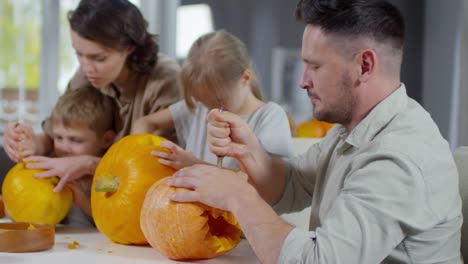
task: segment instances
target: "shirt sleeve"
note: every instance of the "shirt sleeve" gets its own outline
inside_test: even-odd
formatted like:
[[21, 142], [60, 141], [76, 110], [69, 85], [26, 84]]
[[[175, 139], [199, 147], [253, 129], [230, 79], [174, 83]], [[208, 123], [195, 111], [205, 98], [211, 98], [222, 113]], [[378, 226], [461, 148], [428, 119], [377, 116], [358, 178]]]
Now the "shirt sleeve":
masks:
[[171, 114], [173, 120], [179, 146], [185, 149], [187, 141], [186, 140], [188, 136], [193, 114], [188, 108], [184, 100], [180, 100], [180, 101], [168, 107]]
[[[144, 107], [145, 110], [143, 114], [146, 115], [153, 113], [166, 108], [170, 105], [179, 101], [180, 99], [181, 83], [179, 77], [179, 73], [180, 69], [176, 62], [164, 56], [159, 55], [157, 67], [148, 81], [145, 91], [149, 94], [145, 94]], [[158, 131], [154, 131], [154, 133], [162, 136], [176, 142], [176, 137], [175, 130], [172, 128]]]
[[321, 225], [312, 232], [303, 231], [296, 228], [289, 234], [284, 242], [279, 263], [380, 263], [399, 245], [407, 234], [415, 234], [435, 225], [440, 219], [436, 217], [427, 202], [428, 198], [425, 189], [425, 184], [419, 167], [407, 157], [401, 155], [394, 155], [390, 152], [384, 152], [377, 155], [364, 154], [357, 156], [350, 169], [351, 173], [346, 177], [341, 191], [325, 219], [321, 219]]
[[321, 142], [314, 144], [305, 152], [296, 156], [293, 158], [285, 160], [288, 170], [286, 182], [281, 199], [273, 207], [278, 214], [294, 212], [300, 211], [307, 207], [309, 207], [311, 202], [314, 189], [316, 176], [319, 166], [320, 155], [321, 155], [322, 144], [326, 144], [328, 142], [322, 141]]
[[259, 116], [251, 120], [249, 125], [253, 126], [253, 130], [265, 150], [271, 154], [282, 157], [291, 157], [293, 154], [291, 133], [286, 113], [278, 104], [268, 103]]

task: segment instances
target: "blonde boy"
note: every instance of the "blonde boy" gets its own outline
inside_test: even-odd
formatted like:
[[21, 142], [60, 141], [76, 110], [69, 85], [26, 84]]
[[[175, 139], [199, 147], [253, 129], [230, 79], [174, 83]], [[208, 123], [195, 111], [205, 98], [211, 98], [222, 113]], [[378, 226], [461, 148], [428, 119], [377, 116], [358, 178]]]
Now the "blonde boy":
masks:
[[[113, 142], [116, 134], [114, 130], [114, 119], [115, 105], [111, 98], [103, 94], [93, 87], [84, 87], [77, 89], [69, 90], [60, 97], [54, 108], [50, 118], [49, 127], [43, 128], [53, 137], [53, 147], [54, 151], [53, 156], [58, 157], [63, 157], [81, 155], [102, 156], [108, 148]], [[90, 190], [92, 179], [92, 175], [90, 175], [68, 183], [74, 194], [74, 204], [65, 221], [67, 224], [81, 226], [92, 226], [93, 222], [91, 216], [90, 199]]]

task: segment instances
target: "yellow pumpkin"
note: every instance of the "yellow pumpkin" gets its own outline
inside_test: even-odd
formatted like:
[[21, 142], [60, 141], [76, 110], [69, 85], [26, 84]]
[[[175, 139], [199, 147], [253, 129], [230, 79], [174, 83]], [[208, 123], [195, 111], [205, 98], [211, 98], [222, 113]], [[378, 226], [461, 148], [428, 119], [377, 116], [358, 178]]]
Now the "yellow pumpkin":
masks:
[[9, 215], [14, 221], [21, 222], [28, 222], [45, 223], [54, 225], [60, 222], [66, 216], [70, 209], [73, 201], [72, 191], [67, 186], [60, 193], [54, 193], [53, 190], [58, 181], [57, 177], [46, 178], [42, 179], [36, 179], [33, 175], [42, 171], [37, 169], [26, 169], [24, 163], [17, 163], [7, 174], [3, 182], [2, 188], [2, 192], [5, 208]]
[[236, 247], [240, 241], [241, 230], [239, 225], [233, 214], [229, 212], [204, 205], [200, 203], [178, 203], [169, 200], [168, 196], [173, 193], [187, 191], [187, 189], [170, 187], [167, 183], [167, 177], [155, 183], [148, 191], [145, 198], [141, 212], [141, 228], [151, 246], [169, 258], [175, 260], [189, 260], [213, 258], [230, 250]]
[[93, 218], [98, 229], [101, 232], [114, 242], [122, 244], [148, 244], [140, 228], [140, 210], [147, 191], [153, 183], [162, 178], [172, 175], [176, 170], [159, 163], [158, 158], [151, 154], [152, 150], [169, 151], [159, 146], [166, 139], [151, 134], [127, 135], [111, 146], [99, 163], [94, 176], [91, 197], [91, 205]]

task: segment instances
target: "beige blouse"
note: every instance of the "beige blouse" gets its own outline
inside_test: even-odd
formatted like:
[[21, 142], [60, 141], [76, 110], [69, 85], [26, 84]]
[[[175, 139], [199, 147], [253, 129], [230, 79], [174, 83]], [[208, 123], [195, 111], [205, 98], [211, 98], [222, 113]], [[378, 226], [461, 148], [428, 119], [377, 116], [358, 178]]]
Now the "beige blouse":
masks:
[[[143, 75], [135, 73], [130, 77], [133, 84], [133, 89], [129, 89], [120, 93], [114, 85], [110, 84], [99, 91], [113, 98], [119, 110], [115, 113], [115, 128], [117, 132], [117, 140], [124, 136], [129, 135], [133, 121], [139, 118], [163, 109], [176, 102], [181, 98], [181, 93], [179, 76], [180, 68], [177, 62], [164, 55], [159, 54], [157, 63], [149, 75]], [[91, 85], [80, 70], [74, 76], [68, 85], [68, 89], [75, 89], [85, 85]], [[160, 135], [175, 142], [176, 138], [174, 129], [167, 129], [169, 130], [154, 131], [154, 134]]]

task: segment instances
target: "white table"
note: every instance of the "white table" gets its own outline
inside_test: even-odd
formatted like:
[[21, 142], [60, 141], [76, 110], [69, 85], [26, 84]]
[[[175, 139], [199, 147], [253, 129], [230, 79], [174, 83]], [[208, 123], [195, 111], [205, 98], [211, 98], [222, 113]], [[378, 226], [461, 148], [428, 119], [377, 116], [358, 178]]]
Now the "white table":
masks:
[[[0, 253], [0, 264], [7, 264], [27, 263], [42, 264], [86, 264], [90, 263], [101, 264], [123, 264], [188, 263], [247, 263], [259, 263], [259, 262], [248, 243], [244, 238], [236, 248], [219, 257], [212, 259], [194, 262], [183, 262], [171, 261], [149, 246], [129, 246], [113, 243], [96, 229], [92, 228], [75, 228], [64, 226], [57, 226], [55, 232], [55, 243], [54, 247], [46, 251], [27, 253]], [[67, 247], [75, 241], [79, 242], [79, 246], [74, 250]], [[9, 221], [5, 218], [0, 220], [2, 222]]]

